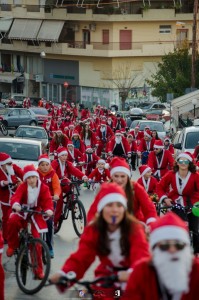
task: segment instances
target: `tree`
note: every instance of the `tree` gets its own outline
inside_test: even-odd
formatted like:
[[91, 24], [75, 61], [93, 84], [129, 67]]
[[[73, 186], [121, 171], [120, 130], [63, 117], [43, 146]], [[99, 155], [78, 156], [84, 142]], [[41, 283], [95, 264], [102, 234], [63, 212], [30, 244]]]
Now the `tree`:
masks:
[[[152, 95], [158, 97], [164, 101], [166, 101], [166, 97], [167, 93], [173, 93], [175, 98], [184, 95], [185, 89], [191, 87], [191, 55], [189, 55], [189, 51], [188, 46], [180, 49], [175, 49], [173, 53], [169, 53], [162, 58], [162, 62], [158, 63], [158, 69], [157, 73], [152, 75], [152, 79], [146, 81], [152, 88]], [[199, 72], [196, 75], [196, 86], [199, 86]], [[198, 55], [196, 61], [196, 70], [198, 70], [199, 64]]]
[[125, 110], [125, 103], [131, 89], [136, 87], [135, 83], [135, 79], [136, 79], [138, 75], [136, 74], [133, 75], [132, 69], [133, 69], [131, 64], [127, 63], [123, 63], [125, 64], [121, 64], [113, 70], [112, 74], [112, 78], [110, 78], [110, 73], [107, 75], [104, 74], [104, 78], [110, 87], [118, 89], [120, 98], [122, 103], [122, 110]]

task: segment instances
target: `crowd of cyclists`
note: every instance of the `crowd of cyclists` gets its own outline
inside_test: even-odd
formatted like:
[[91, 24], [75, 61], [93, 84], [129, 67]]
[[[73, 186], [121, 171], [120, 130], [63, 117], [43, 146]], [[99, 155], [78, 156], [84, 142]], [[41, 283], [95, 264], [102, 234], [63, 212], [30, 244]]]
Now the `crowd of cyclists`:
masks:
[[[95, 277], [105, 276], [113, 274], [117, 274], [117, 280], [111, 288], [99, 287], [106, 295], [103, 299], [114, 299], [114, 289], [121, 289], [121, 299], [145, 300], [150, 299], [167, 299], [180, 300], [197, 299], [197, 279], [199, 279], [199, 220], [191, 211], [192, 206], [199, 201], [199, 185], [198, 160], [199, 146], [195, 149], [194, 153], [184, 152], [175, 157], [172, 143], [169, 137], [160, 140], [156, 131], [151, 131], [148, 126], [142, 132], [137, 125], [133, 130], [128, 128], [124, 119], [119, 113], [113, 114], [109, 109], [98, 105], [92, 114], [87, 107], [79, 112], [74, 103], [69, 104], [66, 100], [59, 106], [54, 106], [51, 102], [41, 99], [37, 105], [46, 108], [49, 112], [48, 118], [43, 125], [48, 134], [50, 142], [49, 153], [42, 154], [39, 158], [37, 170], [33, 165], [26, 165], [23, 170], [13, 163], [9, 154], [0, 152], [0, 196], [2, 215], [2, 239], [0, 247], [0, 254], [4, 244], [8, 244], [6, 253], [9, 258], [14, 254], [19, 242], [18, 235], [19, 231], [27, 225], [26, 214], [21, 211], [23, 206], [45, 212], [46, 218], [39, 214], [32, 216], [32, 236], [39, 237], [42, 232], [47, 232], [47, 243], [51, 257], [56, 258], [53, 247], [53, 232], [56, 228], [62, 212], [63, 202], [63, 195], [70, 192], [70, 181], [74, 178], [83, 180], [85, 187], [95, 186], [94, 198], [87, 214], [87, 224], [81, 237], [78, 248], [66, 261], [60, 271], [50, 276], [51, 283], [55, 283], [61, 291], [73, 284], [70, 280], [71, 271], [77, 280], [81, 279], [97, 256], [100, 262], [95, 271]], [[4, 299], [4, 272], [1, 265], [0, 272], [0, 299]], [[35, 272], [35, 279], [40, 280], [44, 277], [42, 268], [39, 264]], [[171, 211], [160, 217], [157, 208], [161, 205]], [[59, 284], [62, 277], [68, 278], [68, 282], [64, 288]], [[134, 181], [134, 171], [138, 168], [140, 175], [138, 180]], [[190, 244], [189, 231], [193, 232], [193, 248]], [[189, 211], [185, 213], [184, 207], [190, 207]]]

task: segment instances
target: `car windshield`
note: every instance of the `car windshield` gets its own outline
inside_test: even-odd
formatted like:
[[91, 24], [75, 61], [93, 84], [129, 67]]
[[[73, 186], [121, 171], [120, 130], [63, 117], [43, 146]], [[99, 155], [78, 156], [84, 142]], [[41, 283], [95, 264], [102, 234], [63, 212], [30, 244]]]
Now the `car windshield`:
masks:
[[162, 123], [148, 122], [143, 122], [145, 123], [140, 123], [140, 131], [144, 131], [144, 128], [148, 126], [149, 126], [150, 130], [155, 130], [159, 132], [164, 132], [164, 130], [165, 132], [164, 127]]
[[33, 138], [40, 139], [46, 139], [48, 138], [46, 133], [45, 130], [37, 128], [33, 128], [23, 127], [22, 128], [18, 128], [16, 131], [15, 136], [18, 137], [32, 138], [35, 139]]
[[130, 128], [135, 128], [138, 123], [140, 120], [136, 120], [132, 121]]
[[199, 132], [189, 132], [188, 134], [187, 132], [185, 143], [185, 149], [194, 149], [199, 143]]
[[2, 142], [0, 140], [0, 146], [1, 152], [4, 152], [8, 154], [12, 157], [12, 159], [24, 160], [37, 161], [40, 154], [40, 149], [39, 145], [26, 144], [22, 143], [18, 143]]
[[36, 108], [31, 108], [31, 109], [35, 114], [48, 115], [48, 111], [46, 109]]
[[1, 109], [0, 115], [1, 114], [2, 115], [6, 115], [8, 113], [8, 109]]

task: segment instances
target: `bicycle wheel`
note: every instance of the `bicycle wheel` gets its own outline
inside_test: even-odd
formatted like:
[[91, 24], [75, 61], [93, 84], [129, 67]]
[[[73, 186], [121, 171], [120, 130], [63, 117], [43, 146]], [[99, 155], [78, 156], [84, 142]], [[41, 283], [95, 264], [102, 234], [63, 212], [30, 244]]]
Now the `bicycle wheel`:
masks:
[[76, 234], [79, 238], [83, 232], [84, 228], [86, 225], [86, 214], [85, 209], [81, 201], [80, 200], [76, 200], [72, 202], [72, 210], [71, 208], [72, 218], [73, 226]]
[[2, 122], [0, 125], [0, 129], [3, 135], [6, 136], [8, 135], [8, 130], [4, 124]]
[[61, 215], [59, 221], [57, 223], [56, 227], [54, 227], [54, 234], [58, 233], [61, 228], [63, 220], [64, 220], [63, 215]]
[[48, 247], [44, 241], [38, 238], [33, 238], [25, 245], [21, 248], [17, 256], [16, 265], [16, 277], [17, 283], [20, 289], [26, 294], [32, 295], [36, 293], [41, 290], [48, 278], [50, 272], [50, 268], [51, 260]]

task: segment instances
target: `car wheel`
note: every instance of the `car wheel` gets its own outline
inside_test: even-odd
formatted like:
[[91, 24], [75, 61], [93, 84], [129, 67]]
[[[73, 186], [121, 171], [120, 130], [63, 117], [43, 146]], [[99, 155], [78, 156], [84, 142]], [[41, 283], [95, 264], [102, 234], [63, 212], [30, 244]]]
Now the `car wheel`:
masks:
[[31, 121], [30, 124], [30, 126], [37, 126], [37, 125], [36, 121]]

